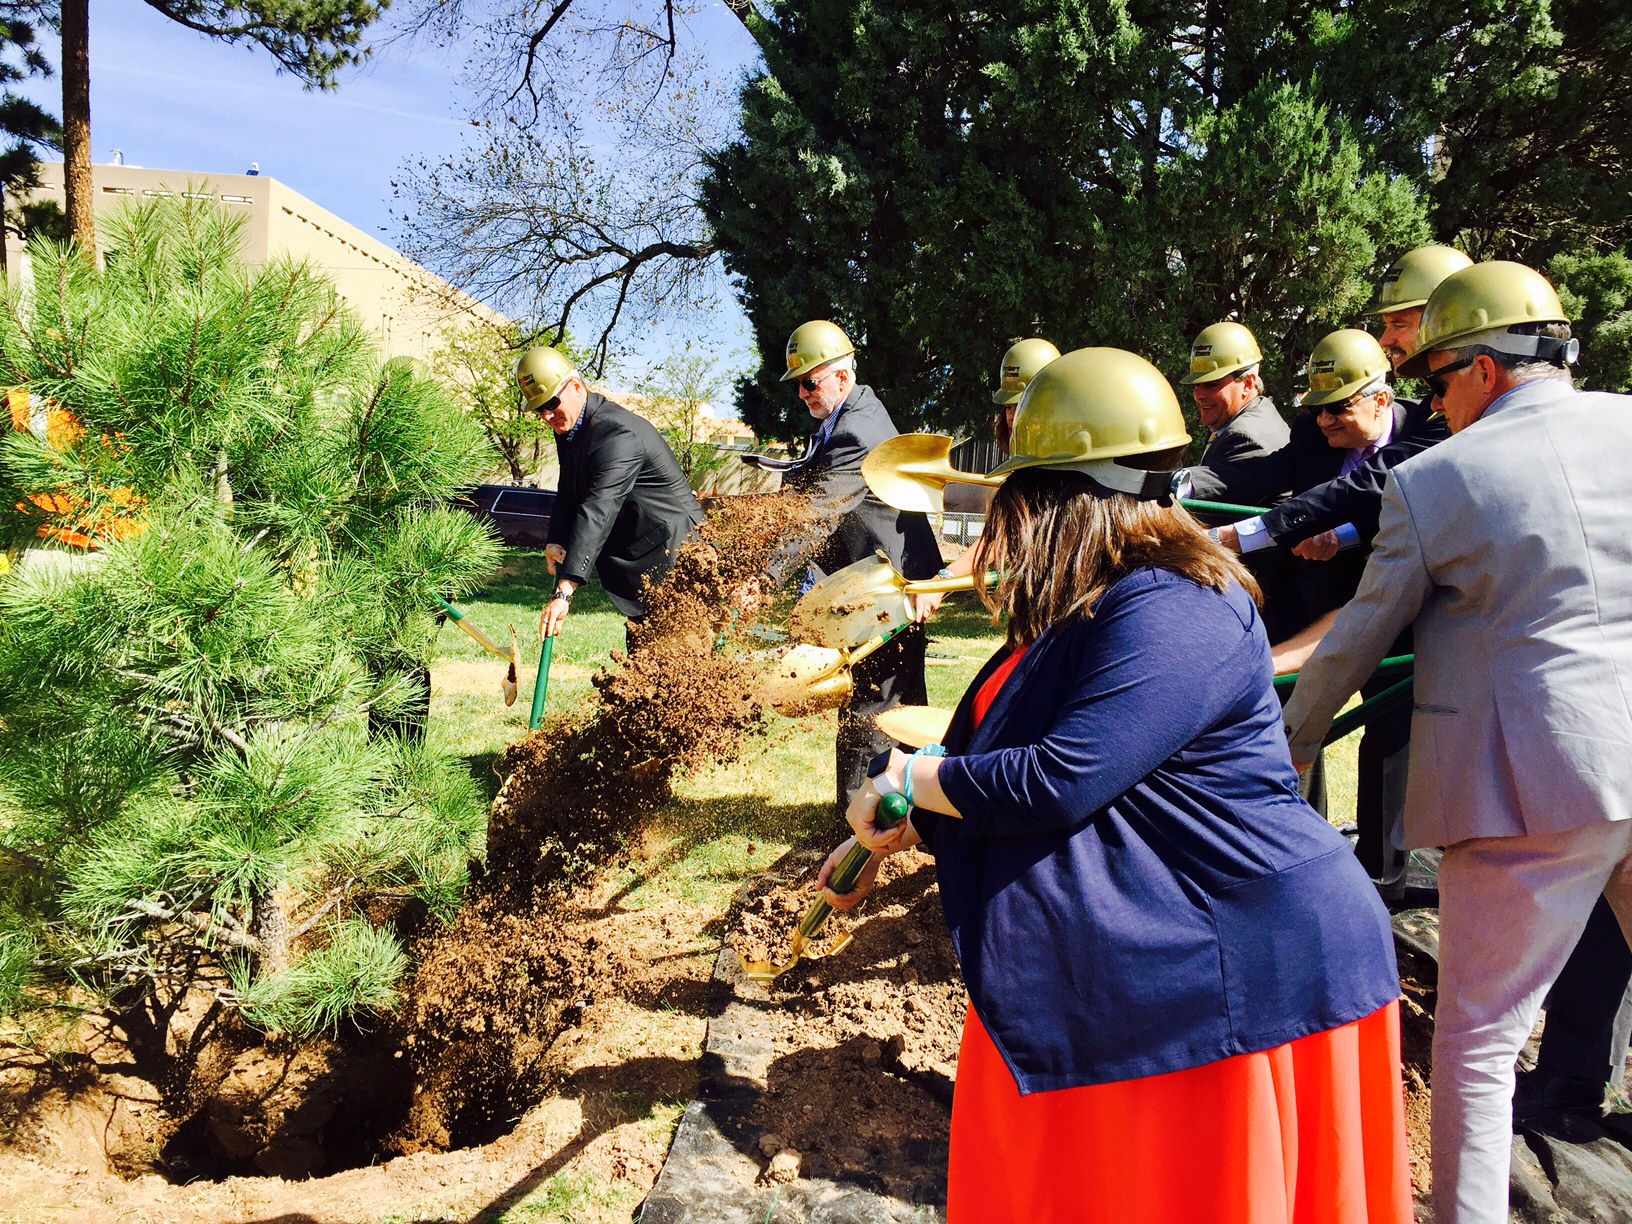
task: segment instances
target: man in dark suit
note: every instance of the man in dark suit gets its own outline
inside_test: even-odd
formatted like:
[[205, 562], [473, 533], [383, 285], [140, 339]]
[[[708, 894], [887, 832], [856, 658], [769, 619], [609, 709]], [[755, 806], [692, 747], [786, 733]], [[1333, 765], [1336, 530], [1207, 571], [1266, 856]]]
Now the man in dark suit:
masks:
[[682, 542], [702, 519], [702, 512], [670, 448], [653, 424], [589, 389], [568, 358], [550, 347], [528, 349], [517, 364], [517, 379], [529, 409], [538, 412], [554, 431], [560, 466], [557, 499], [552, 514], [546, 551], [550, 572], [558, 578], [555, 595], [541, 613], [540, 637], [558, 635], [576, 589], [584, 585], [592, 565], [615, 608], [637, 623], [645, 614], [643, 582], [658, 583], [673, 565]]
[[1203, 426], [1210, 432], [1201, 461], [1221, 482], [1221, 500], [1237, 500], [1230, 487], [1235, 464], [1277, 451], [1288, 443], [1289, 429], [1273, 402], [1264, 394], [1260, 371], [1261, 351], [1250, 330], [1238, 323], [1226, 321], [1210, 325], [1197, 335], [1191, 347], [1190, 369], [1180, 382], [1190, 388]]
[[[1364, 470], [1407, 427], [1407, 405], [1394, 399], [1386, 381], [1391, 366], [1377, 340], [1361, 331], [1346, 328], [1325, 337], [1311, 354], [1305, 408], [1291, 428], [1288, 445], [1273, 453], [1236, 464], [1230, 487], [1232, 497], [1261, 504], [1277, 491], [1291, 489], [1296, 495], [1351, 477]], [[1403, 805], [1409, 711], [1379, 720], [1366, 730], [1360, 747], [1357, 854], [1374, 880], [1394, 888], [1403, 870], [1388, 835]], [[1294, 639], [1348, 601], [1358, 587], [1368, 554], [1369, 535], [1362, 537], [1351, 526], [1343, 529], [1352, 547], [1317, 560], [1293, 556], [1291, 581], [1277, 591], [1275, 642]], [[1201, 467], [1189, 472], [1195, 497], [1219, 498], [1225, 489], [1218, 474]], [[1363, 691], [1370, 696], [1388, 683], [1373, 682]], [[1240, 524], [1225, 529], [1233, 547]]]
[[[870, 387], [856, 384], [854, 346], [840, 328], [828, 321], [812, 321], [795, 330], [787, 344], [785, 381], [795, 381], [798, 394], [818, 426], [803, 458], [789, 465], [764, 464], [784, 471], [784, 486], [813, 498], [820, 513], [838, 515], [836, 526], [810, 557], [817, 578], [882, 551], [909, 580], [933, 577], [942, 565], [938, 542], [925, 514], [891, 509], [869, 491], [861, 474], [861, 462], [875, 446], [898, 434], [890, 416]], [[842, 817], [852, 794], [862, 786], [867, 761], [892, 743], [875, 725], [875, 715], [898, 704], [925, 704], [925, 638], [922, 628], [914, 626], [859, 662], [852, 671], [853, 689], [839, 716], [836, 756], [837, 808]]]

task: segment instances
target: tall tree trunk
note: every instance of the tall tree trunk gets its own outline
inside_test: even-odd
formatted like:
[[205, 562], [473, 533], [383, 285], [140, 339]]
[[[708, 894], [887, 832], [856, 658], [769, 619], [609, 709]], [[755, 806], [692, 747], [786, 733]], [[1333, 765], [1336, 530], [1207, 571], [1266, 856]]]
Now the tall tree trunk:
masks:
[[6, 246], [8, 234], [8, 226], [6, 220], [6, 196], [3, 182], [0, 182], [0, 282], [4, 281], [8, 273]]
[[88, 0], [61, 0], [64, 176], [67, 215], [71, 239], [77, 242], [88, 259], [94, 260], [96, 251], [90, 130], [90, 88]]

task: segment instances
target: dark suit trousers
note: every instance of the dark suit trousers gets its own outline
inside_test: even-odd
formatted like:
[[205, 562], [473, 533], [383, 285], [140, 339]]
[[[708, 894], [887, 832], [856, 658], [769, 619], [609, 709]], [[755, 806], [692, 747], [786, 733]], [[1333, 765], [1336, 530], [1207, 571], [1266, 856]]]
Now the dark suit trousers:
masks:
[[[1392, 833], [1403, 818], [1412, 710], [1409, 704], [1372, 722], [1364, 729], [1358, 753], [1356, 815], [1357, 833], [1356, 856], [1373, 880], [1392, 880], [1401, 872], [1405, 857], [1393, 846]], [[1389, 688], [1396, 681], [1392, 678], [1372, 682], [1362, 688], [1362, 696], [1368, 698]]]
[[839, 711], [836, 747], [836, 800], [841, 820], [852, 796], [861, 788], [866, 776], [866, 766], [871, 758], [895, 743], [874, 724], [875, 715], [900, 704], [927, 704], [925, 677], [926, 635], [921, 627], [913, 627], [858, 662], [852, 671], [853, 689], [848, 701]]
[[1538, 1068], [1592, 1082], [1619, 1084], [1624, 1076], [1628, 1044], [1628, 998], [1632, 977], [1632, 950], [1607, 901], [1600, 897], [1575, 948], [1551, 990], [1546, 1005], [1546, 1021], [1538, 1055]]

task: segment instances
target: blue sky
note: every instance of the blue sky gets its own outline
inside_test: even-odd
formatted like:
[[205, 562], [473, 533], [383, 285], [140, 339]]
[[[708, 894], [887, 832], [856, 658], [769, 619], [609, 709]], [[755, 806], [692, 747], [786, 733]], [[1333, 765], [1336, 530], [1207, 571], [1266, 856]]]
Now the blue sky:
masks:
[[[252, 163], [356, 226], [390, 243], [391, 182], [404, 164], [420, 156], [454, 153], [469, 132], [468, 93], [460, 84], [465, 48], [396, 43], [383, 47], [369, 64], [346, 75], [335, 92], [306, 91], [288, 75], [279, 75], [271, 57], [257, 47], [227, 46], [169, 21], [138, 0], [95, 0], [91, 7], [92, 160], [105, 164], [119, 149], [128, 165], [239, 174]], [[733, 80], [755, 55], [751, 40], [718, 0], [709, 0], [691, 23], [719, 70]], [[24, 91], [55, 113], [60, 113], [60, 82], [30, 82]], [[728, 345], [745, 326], [738, 311], [733, 318], [715, 319], [710, 337]], [[53, 64], [59, 59], [54, 45], [47, 50]]]

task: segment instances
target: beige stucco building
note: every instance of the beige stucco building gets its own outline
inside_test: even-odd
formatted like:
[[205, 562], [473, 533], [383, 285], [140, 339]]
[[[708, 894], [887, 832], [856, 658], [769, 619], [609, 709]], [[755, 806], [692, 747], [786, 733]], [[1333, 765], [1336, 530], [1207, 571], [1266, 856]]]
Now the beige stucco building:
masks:
[[[508, 320], [370, 235], [334, 215], [274, 178], [255, 174], [214, 174], [110, 164], [93, 166], [94, 204], [98, 214], [134, 200], [183, 194], [212, 199], [245, 218], [245, 261], [259, 267], [278, 257], [305, 259], [331, 277], [344, 300], [376, 334], [386, 355], [425, 358], [439, 346], [439, 336], [450, 322], [504, 328]], [[64, 204], [62, 163], [41, 163], [41, 185], [34, 197]], [[7, 236], [7, 265], [16, 270], [24, 265], [14, 237]]]

